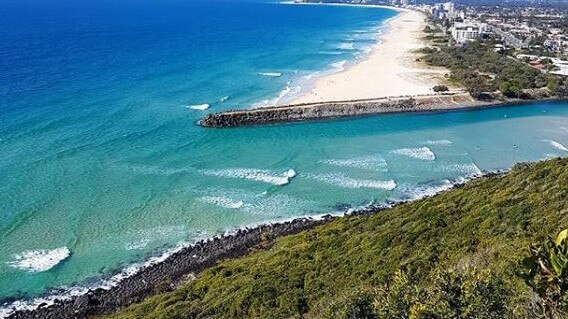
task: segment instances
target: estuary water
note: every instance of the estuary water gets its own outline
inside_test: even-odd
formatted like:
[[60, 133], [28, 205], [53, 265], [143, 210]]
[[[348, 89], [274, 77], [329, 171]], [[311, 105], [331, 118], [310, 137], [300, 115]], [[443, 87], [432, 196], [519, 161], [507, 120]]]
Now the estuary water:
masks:
[[324, 73], [335, 72], [365, 56], [385, 21], [397, 14], [389, 9], [287, 5], [261, 1], [143, 1], [4, 1], [0, 3], [0, 297], [8, 307], [15, 298], [29, 298], [101, 283], [101, 277], [144, 261], [178, 246], [248, 225], [327, 213], [340, 213], [352, 208], [393, 199], [410, 199], [430, 194], [466, 177], [488, 171], [510, 168], [514, 163], [568, 155], [568, 103], [547, 103], [491, 109], [430, 114], [402, 114], [334, 121], [229, 129], [204, 129], [195, 124], [206, 112], [284, 102], [308, 87], [312, 79]]

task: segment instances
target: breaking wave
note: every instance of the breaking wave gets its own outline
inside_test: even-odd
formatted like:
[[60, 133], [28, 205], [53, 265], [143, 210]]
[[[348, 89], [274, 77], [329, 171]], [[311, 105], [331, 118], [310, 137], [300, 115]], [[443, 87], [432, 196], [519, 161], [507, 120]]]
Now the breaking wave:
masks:
[[282, 186], [287, 184], [296, 176], [296, 172], [292, 169], [280, 174], [268, 170], [254, 169], [241, 168], [237, 169], [206, 170], [201, 171], [204, 175], [228, 178], [244, 179], [267, 183], [279, 186]]
[[206, 203], [211, 204], [222, 207], [232, 209], [238, 209], [243, 207], [244, 206], [244, 202], [240, 200], [235, 200], [230, 198], [218, 196], [204, 196], [197, 199], [200, 201]]
[[185, 107], [189, 109], [199, 110], [203, 111], [208, 109], [211, 106], [208, 104], [200, 104], [196, 105], [189, 105]]
[[405, 186], [401, 186], [401, 192], [403, 199], [408, 200], [415, 200], [420, 199], [426, 197], [430, 197], [435, 195], [443, 191], [448, 190], [454, 187], [456, 183], [446, 179], [442, 184], [438, 185], [423, 185]]
[[34, 273], [48, 271], [69, 257], [71, 253], [67, 246], [50, 250], [45, 249], [41, 250], [31, 250], [22, 252], [13, 256], [13, 260], [6, 263], [8, 266]]
[[453, 143], [453, 142], [447, 139], [443, 139], [439, 140], [430, 140], [423, 143], [425, 145], [439, 145], [443, 146], [452, 145]]
[[328, 55], [341, 55], [346, 53], [339, 51], [338, 51], [319, 51], [319, 54]]
[[468, 163], [464, 164], [454, 164], [445, 166], [442, 170], [446, 172], [455, 173], [463, 173], [469, 176], [477, 176], [482, 175], [482, 170], [474, 163]]
[[332, 173], [328, 174], [308, 174], [304, 177], [315, 180], [336, 186], [355, 189], [358, 188], [368, 188], [386, 190], [393, 190], [397, 186], [394, 180], [384, 181], [376, 180], [354, 179], [341, 174], [335, 174]]
[[290, 96], [294, 96], [302, 91], [302, 87], [300, 85], [294, 86], [292, 86], [292, 82], [288, 81], [285, 88], [281, 91], [277, 97], [270, 99], [266, 99], [260, 102], [253, 105], [253, 109], [255, 107], [268, 107], [277, 105], [285, 98]]
[[423, 147], [419, 148], [405, 148], [392, 151], [390, 152], [393, 154], [414, 158], [422, 160], [433, 161], [436, 159], [435, 155], [430, 148], [426, 147]]
[[551, 145], [551, 146], [559, 150], [563, 151], [568, 152], [568, 148], [562, 144], [556, 141], [552, 140], [545, 139], [547, 140], [543, 140], [547, 142]]
[[338, 45], [337, 48], [343, 50], [354, 50], [354, 43], [350, 42], [346, 42]]
[[348, 61], [346, 60], [341, 60], [343, 61], [336, 62], [331, 64], [332, 70], [331, 72], [341, 72], [345, 70], [345, 66]]
[[179, 226], [163, 226], [154, 228], [138, 230], [134, 231], [127, 235], [131, 238], [131, 241], [125, 244], [124, 247], [127, 250], [138, 250], [146, 248], [151, 242], [162, 240], [165, 238], [180, 238], [187, 234], [186, 228], [183, 224]]
[[258, 74], [258, 75], [270, 77], [281, 77], [283, 74], [280, 72], [261, 72], [259, 73]]
[[341, 160], [337, 159], [327, 160], [321, 161], [321, 163], [329, 165], [341, 167], [362, 169], [376, 171], [380, 172], [384, 172], [388, 171], [388, 166], [387, 162], [383, 158], [371, 157], [362, 157], [364, 158], [342, 159]]

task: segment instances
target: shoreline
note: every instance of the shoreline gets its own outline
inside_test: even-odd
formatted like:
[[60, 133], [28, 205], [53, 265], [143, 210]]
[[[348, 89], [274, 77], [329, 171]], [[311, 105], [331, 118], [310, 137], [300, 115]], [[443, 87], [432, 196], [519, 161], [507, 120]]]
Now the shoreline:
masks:
[[382, 35], [389, 32], [391, 21], [399, 17], [399, 13], [406, 11], [411, 11], [409, 9], [384, 5], [360, 4], [305, 2], [282, 1], [278, 5], [306, 6], [354, 7], [372, 9], [387, 9], [398, 13], [394, 16], [379, 22], [377, 25], [369, 28], [375, 42], [364, 46], [363, 48], [355, 49], [353, 56], [340, 61], [336, 61], [327, 65], [326, 67], [312, 71], [306, 75], [294, 77], [287, 82], [286, 87], [274, 95], [253, 103], [249, 108], [264, 108], [290, 104], [306, 95], [314, 89], [318, 81], [334, 75], [341, 74], [349, 70], [354, 66], [368, 59], [375, 51], [375, 47], [380, 44]]
[[338, 2], [305, 2], [285, 1], [280, 1], [279, 4], [288, 5], [301, 5], [324, 6], [340, 6], [368, 8], [375, 8], [390, 9], [396, 11], [404, 11], [409, 9], [397, 7], [386, 5], [363, 4], [342, 3]]
[[[85, 287], [85, 292], [79, 295], [56, 299], [24, 309], [16, 309], [4, 318], [12, 319], [77, 318], [88, 318], [109, 314], [161, 292], [171, 291], [181, 284], [193, 279], [201, 272], [216, 265], [220, 261], [245, 256], [255, 249], [269, 247], [275, 240], [326, 224], [338, 219], [361, 215], [376, 214], [400, 205], [436, 196], [440, 194], [463, 186], [467, 183], [478, 179], [505, 175], [511, 169], [506, 169], [471, 175], [453, 180], [448, 184], [433, 187], [428, 191], [414, 198], [395, 200], [388, 200], [382, 203], [371, 203], [365, 206], [335, 213], [325, 213], [317, 215], [292, 218], [282, 221], [245, 226], [210, 238], [204, 239], [188, 246], [174, 249], [172, 253], [161, 261], [147, 265], [131, 275], [118, 282], [113, 287]], [[20, 300], [20, 306], [26, 303]]]
[[389, 9], [398, 12], [395, 16], [385, 20], [380, 29], [375, 35], [376, 43], [370, 46], [370, 51], [359, 61], [349, 61], [347, 67], [341, 71], [323, 75], [315, 78], [307, 90], [288, 100], [289, 104], [315, 103], [329, 101], [356, 100], [396, 96], [404, 94], [413, 95], [434, 94], [432, 88], [436, 85], [446, 83], [444, 75], [450, 72], [446, 69], [422, 65], [415, 61], [417, 55], [414, 51], [425, 46], [423, 30], [426, 25], [425, 16], [422, 12], [409, 9], [379, 5], [342, 4], [326, 3], [293, 3], [299, 5], [333, 5]]

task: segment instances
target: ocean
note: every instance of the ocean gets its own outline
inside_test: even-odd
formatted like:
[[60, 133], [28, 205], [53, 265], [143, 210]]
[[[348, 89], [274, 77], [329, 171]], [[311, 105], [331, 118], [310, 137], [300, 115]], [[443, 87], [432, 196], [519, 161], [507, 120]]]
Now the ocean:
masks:
[[338, 71], [365, 57], [387, 20], [397, 14], [389, 9], [281, 4], [255, 0], [71, 1], [3, 0], [0, 8], [0, 301], [7, 308], [14, 300], [81, 291], [85, 287], [108, 285], [138, 268], [139, 264], [178, 247], [248, 225], [332, 213], [390, 200], [418, 198], [449, 187], [453, 183], [484, 172], [510, 168], [515, 163], [568, 155], [568, 103], [542, 103], [514, 107], [429, 114], [397, 114], [355, 119], [229, 129], [204, 129], [195, 123], [208, 112], [283, 103], [306, 91], [317, 76]]

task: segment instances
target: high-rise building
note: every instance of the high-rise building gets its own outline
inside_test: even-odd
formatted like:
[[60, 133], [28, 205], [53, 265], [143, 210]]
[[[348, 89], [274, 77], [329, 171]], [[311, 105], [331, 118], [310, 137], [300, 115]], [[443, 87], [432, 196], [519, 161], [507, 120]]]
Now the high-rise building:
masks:
[[458, 44], [462, 44], [478, 39], [481, 35], [489, 30], [488, 25], [483, 23], [465, 22], [461, 22], [459, 23], [455, 23], [451, 29], [451, 34], [454, 39]]

